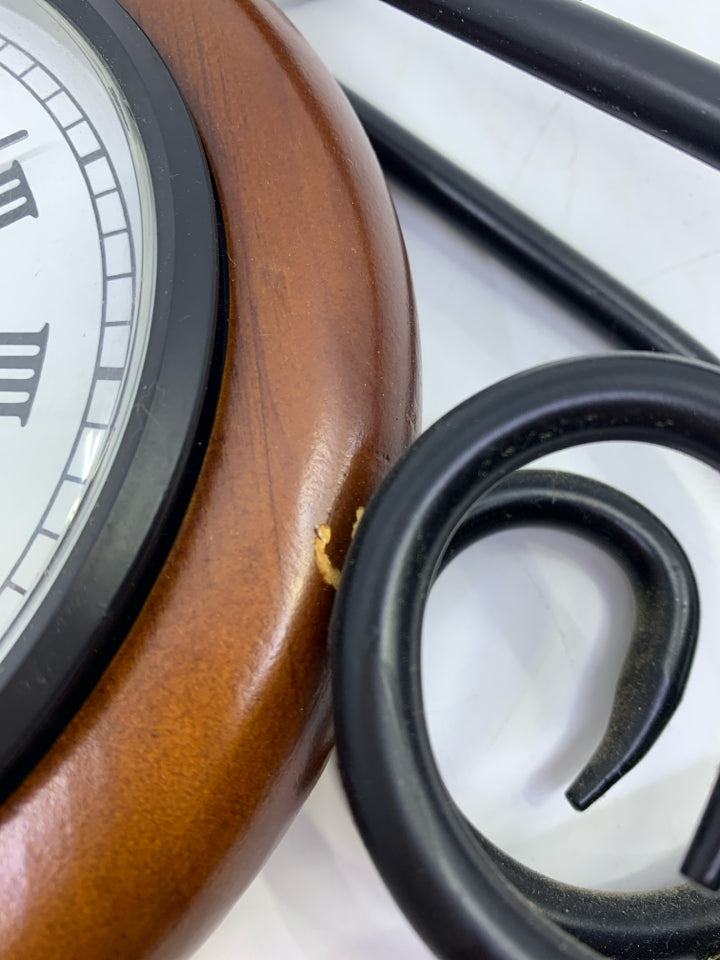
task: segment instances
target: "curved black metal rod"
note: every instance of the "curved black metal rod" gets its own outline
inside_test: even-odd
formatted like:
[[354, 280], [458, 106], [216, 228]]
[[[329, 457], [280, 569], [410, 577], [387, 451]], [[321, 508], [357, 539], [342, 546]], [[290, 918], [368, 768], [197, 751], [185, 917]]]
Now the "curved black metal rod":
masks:
[[682, 873], [709, 889], [717, 891], [720, 887], [720, 776], [718, 776], [700, 822], [682, 865]]
[[[390, 839], [413, 855], [413, 839], [420, 839], [417, 862], [404, 861], [392, 883], [405, 897], [404, 907], [419, 928], [436, 926], [444, 957], [477, 956], [507, 960], [511, 958], [596, 955], [561, 933], [560, 924], [605, 954], [618, 957], [704, 956], [719, 951], [720, 906], [687, 888], [620, 897], [562, 886], [524, 869], [477, 839], [439, 783], [424, 782], [433, 795], [430, 805], [406, 792], [412, 780], [412, 764], [427, 761], [417, 664], [412, 657], [403, 677], [384, 676], [393, 662], [387, 651], [376, 661], [376, 682], [388, 690], [396, 682], [402, 705], [383, 727], [400, 768], [398, 790], [385, 794], [417, 815], [418, 824]], [[564, 0], [389, 0], [392, 4], [439, 27], [624, 120], [720, 169], [720, 67], [577, 2]], [[528, 269], [573, 306], [584, 305], [591, 318], [635, 348], [677, 352], [716, 361], [705, 348], [690, 342], [664, 317], [520, 213], [430, 151], [417, 150], [417, 141], [401, 149], [380, 123], [384, 162], [410, 185]], [[710, 888], [720, 886], [720, 783], [719, 779], [682, 869]], [[423, 889], [413, 891], [410, 873], [440, 894], [440, 902], [423, 901]], [[381, 804], [363, 831], [367, 837], [382, 831], [379, 820], [387, 811]], [[617, 410], [613, 427], [625, 429], [637, 411]], [[519, 889], [557, 925], [546, 925], [522, 899]], [[421, 565], [428, 556], [427, 530], [415, 545]], [[399, 620], [392, 623], [397, 644], [419, 626], [411, 622], [406, 635]], [[514, 880], [516, 888], [492, 871], [493, 857]], [[534, 446], [537, 437], [516, 435], [519, 451]], [[407, 531], [397, 530], [399, 556], [405, 556]], [[440, 493], [430, 489], [416, 492], [422, 505]], [[364, 719], [363, 732], [370, 735], [370, 750], [382, 750]], [[718, 455], [706, 444], [704, 457], [714, 463]], [[360, 822], [362, 803], [358, 793], [353, 804]], [[391, 628], [392, 614], [384, 610], [383, 628]], [[399, 824], [391, 803], [390, 831]], [[399, 601], [411, 604], [407, 585]], [[395, 729], [406, 722], [406, 741]], [[496, 427], [513, 431], [515, 424], [509, 421]], [[490, 896], [484, 912], [480, 892]], [[689, 385], [667, 381], [671, 390]], [[653, 393], [660, 405], [671, 398]], [[686, 440], [675, 438], [678, 446], [688, 450]], [[482, 463], [478, 485], [487, 479]]]
[[[575, 474], [545, 470], [523, 470], [501, 482], [479, 501], [465, 518], [443, 557], [442, 568], [472, 543], [491, 534], [517, 526], [544, 525], [564, 528], [598, 545], [621, 565], [630, 582], [636, 602], [635, 625], [617, 688], [607, 730], [593, 756], [565, 794], [576, 809], [586, 809], [644, 757], [662, 731], [682, 698], [695, 649], [699, 620], [699, 599], [693, 571], [683, 549], [664, 524], [636, 501], [608, 485]], [[638, 710], [638, 704], [651, 704], [649, 711]]]
[[[588, 319], [625, 345], [634, 349], [665, 352], [718, 363], [716, 356], [666, 317], [552, 234], [464, 172], [450, 163], [348, 90], [351, 100], [389, 171], [473, 234], [491, 242], [494, 248], [519, 265], [569, 305], [580, 311], [585, 310]], [[710, 889], [720, 889], [720, 782], [719, 778], [682, 867], [684, 873]], [[652, 710], [652, 700], [646, 708]]]
[[346, 87], [345, 93], [362, 123], [384, 169], [443, 215], [525, 273], [577, 313], [583, 322], [591, 323], [622, 348], [673, 354], [720, 364], [715, 354], [661, 312], [548, 230], [396, 123]]
[[386, 0], [389, 4], [487, 52], [664, 141], [720, 169], [720, 69], [718, 65], [576, 0]]
[[484, 837], [468, 822], [468, 828], [513, 885], [543, 916], [601, 955], [621, 960], [682, 960], [715, 956], [720, 948], [720, 909], [716, 899], [688, 883], [648, 892], [620, 893], [579, 888], [550, 878], [511, 858]]
[[[601, 440], [643, 440], [678, 449], [720, 469], [720, 372], [709, 365], [654, 355], [614, 354], [546, 366], [499, 383], [461, 405], [422, 435], [396, 467], [368, 509], [350, 551], [334, 611], [332, 625], [336, 736], [344, 783], [357, 823], [373, 858], [402, 908], [431, 947], [443, 957], [503, 960], [555, 960], [559, 954], [578, 960], [599, 954], [563, 931], [556, 919], [531, 906], [536, 895], [532, 884], [522, 893], [465, 821], [445, 789], [432, 755], [424, 719], [420, 673], [420, 638], [424, 604], [449, 542], [475, 502], [506, 476], [536, 457], [572, 445]], [[657, 891], [651, 894], [624, 895], [609, 903], [621, 908], [620, 930], [625, 947], [637, 958], [709, 956], [720, 949], [720, 902], [709, 897], [684, 896], [692, 924], [678, 924], [672, 905], [677, 892]], [[584, 895], [597, 905], [598, 893], [570, 889], [573, 897], [566, 922], [570, 925]], [[640, 927], [651, 934], [649, 940], [628, 940], [631, 912], [632, 904]], [[602, 941], [607, 915], [591, 918], [591, 934]], [[609, 944], [593, 942], [605, 955], [621, 955]]]

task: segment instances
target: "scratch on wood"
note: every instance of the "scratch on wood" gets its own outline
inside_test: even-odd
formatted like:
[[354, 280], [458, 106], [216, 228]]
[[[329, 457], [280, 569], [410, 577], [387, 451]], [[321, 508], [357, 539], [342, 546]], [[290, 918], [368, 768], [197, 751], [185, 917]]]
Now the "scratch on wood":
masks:
[[[316, 528], [315, 551], [316, 564], [324, 582], [337, 590], [340, 583], [341, 571], [335, 567], [327, 554], [327, 547], [332, 537], [332, 531], [330, 525], [323, 523]], [[358, 526], [364, 513], [364, 507], [359, 507], [356, 512], [356, 518], [351, 533], [351, 539], [355, 536]]]

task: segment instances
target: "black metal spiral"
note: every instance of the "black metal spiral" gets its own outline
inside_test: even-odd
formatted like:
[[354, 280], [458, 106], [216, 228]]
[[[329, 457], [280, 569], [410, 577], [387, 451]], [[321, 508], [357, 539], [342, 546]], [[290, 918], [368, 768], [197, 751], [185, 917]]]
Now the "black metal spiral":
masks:
[[[428, 944], [442, 957], [541, 960], [559, 957], [708, 958], [720, 952], [720, 901], [692, 884], [638, 894], [607, 894], [557, 883], [514, 862], [468, 824], [444, 787], [429, 747], [420, 685], [420, 633], [426, 597], [442, 565], [468, 543], [505, 524], [537, 522], [568, 526], [607, 545], [627, 568], [640, 609], [657, 603], [652, 656], [648, 656], [648, 633], [633, 637], [603, 745], [570, 790], [570, 799], [583, 809], [644, 756], [680, 699], [692, 656], [698, 611], [692, 574], [679, 546], [666, 528], [643, 508], [609, 488], [569, 475], [517, 469], [539, 456], [575, 444], [606, 440], [642, 440], [682, 450], [720, 469], [720, 369], [713, 354], [645, 302], [551, 234], [356, 97], [349, 94], [387, 170], [458, 222], [487, 241], [627, 348], [660, 354], [625, 353], [553, 364], [507, 379], [467, 401], [427, 431], [395, 468], [366, 513], [346, 564], [332, 623], [337, 744], [342, 774], [353, 812], [369, 850], [396, 899]], [[720, 68], [572, 0], [390, 0], [395, 5], [493, 53], [720, 168]], [[720, 787], [716, 787], [683, 868], [688, 876], [712, 889], [720, 885]]]

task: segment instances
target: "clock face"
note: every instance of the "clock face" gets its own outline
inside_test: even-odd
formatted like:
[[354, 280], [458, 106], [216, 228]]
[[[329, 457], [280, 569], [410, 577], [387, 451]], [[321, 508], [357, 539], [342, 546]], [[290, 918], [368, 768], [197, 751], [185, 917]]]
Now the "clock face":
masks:
[[0, 0], [0, 443], [4, 467], [0, 474], [0, 785], [13, 784], [72, 713], [126, 632], [171, 542], [199, 466], [219, 380], [217, 220], [206, 162], [191, 120], [167, 71], [145, 37], [114, 0]]
[[5, 657], [50, 586], [53, 575], [90, 512], [127, 421], [147, 345], [154, 297], [156, 259], [154, 198], [144, 148], [123, 94], [104, 63], [72, 25], [44, 2], [36, 0], [4, 0], [0, 30], [0, 260], [2, 265], [3, 317], [0, 333], [0, 446], [7, 469], [0, 472], [0, 502], [3, 506], [3, 535], [0, 546], [0, 661]]

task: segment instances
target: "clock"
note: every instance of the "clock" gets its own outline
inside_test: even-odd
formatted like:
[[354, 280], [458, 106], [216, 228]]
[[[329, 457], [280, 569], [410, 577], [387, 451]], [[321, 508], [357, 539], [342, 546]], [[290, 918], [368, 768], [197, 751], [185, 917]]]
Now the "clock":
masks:
[[[217, 391], [225, 317], [218, 318], [219, 278], [216, 217], [210, 180], [201, 146], [177, 91], [161, 64], [139, 79], [126, 53], [137, 43], [137, 30], [121, 18], [115, 34], [102, 36], [103, 20], [84, 3], [6, 0], [0, 37], [0, 91], [5, 129], [0, 140], [0, 233], [5, 323], [0, 338], [0, 365], [4, 370], [0, 408], [0, 441], [8, 465], [0, 483], [6, 513], [0, 563], [0, 777], [6, 793], [22, 776], [122, 636], [128, 601], [137, 608], [161, 542], [187, 497]], [[184, 221], [193, 224], [192, 234], [177, 229]], [[178, 172], [175, 182], [167, 176], [168, 165]], [[140, 134], [139, 117], [149, 129]]]
[[0, 551], [0, 787], [0, 957], [174, 957], [188, 953], [242, 890], [311, 786], [330, 743], [325, 630], [334, 592], [326, 571], [340, 568], [357, 512], [415, 430], [417, 365], [412, 295], [400, 233], [377, 164], [343, 96], [284, 17], [270, 5], [232, 1], [0, 0], [0, 256], [5, 304], [0, 323], [0, 438], [9, 468], [0, 481], [5, 534]]

